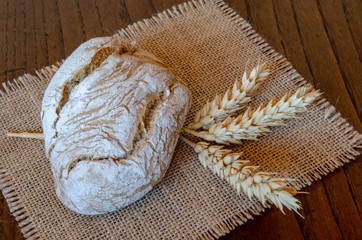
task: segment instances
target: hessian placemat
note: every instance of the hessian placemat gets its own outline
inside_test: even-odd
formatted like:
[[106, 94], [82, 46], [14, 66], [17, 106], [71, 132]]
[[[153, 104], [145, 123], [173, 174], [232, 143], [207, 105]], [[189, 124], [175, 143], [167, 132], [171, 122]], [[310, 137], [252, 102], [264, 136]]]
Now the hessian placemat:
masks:
[[[221, 180], [200, 164], [193, 149], [180, 140], [177, 145], [171, 165], [163, 180], [147, 195], [132, 205], [116, 212], [98, 216], [84, 216], [75, 213], [63, 206], [55, 196], [49, 162], [45, 156], [43, 140], [8, 138], [4, 135], [9, 131], [42, 131], [40, 119], [41, 100], [48, 83], [60, 64], [39, 70], [37, 76], [25, 75], [4, 85], [6, 91], [0, 93], [0, 170], [1, 188], [12, 213], [18, 222], [25, 237], [32, 239], [213, 239], [222, 235], [265, 210], [257, 200], [251, 201], [244, 194], [239, 195], [225, 182]], [[160, 13], [152, 18], [138, 22], [115, 34], [132, 41], [135, 40], [140, 47], [154, 54], [165, 63], [175, 70], [176, 74], [187, 84], [193, 95], [193, 103], [187, 119], [189, 123], [197, 110], [208, 100], [212, 99], [216, 93], [223, 93], [237, 79], [241, 79], [245, 66], [252, 67], [259, 63], [266, 63], [271, 73], [253, 100], [252, 107], [267, 102], [274, 96], [279, 98], [286, 93], [306, 84], [304, 80], [284, 57], [275, 51], [254, 31], [250, 25], [220, 0], [204, 0], [199, 2], [191, 1]], [[248, 141], [234, 149], [244, 152], [243, 156], [254, 164], [260, 165], [262, 170], [276, 173], [277, 176], [296, 180], [289, 183], [298, 190], [359, 155], [357, 148], [361, 146], [362, 136], [351, 127], [325, 99], [320, 98], [305, 114], [301, 114], [299, 118], [287, 121], [285, 126], [276, 128], [258, 141]]]

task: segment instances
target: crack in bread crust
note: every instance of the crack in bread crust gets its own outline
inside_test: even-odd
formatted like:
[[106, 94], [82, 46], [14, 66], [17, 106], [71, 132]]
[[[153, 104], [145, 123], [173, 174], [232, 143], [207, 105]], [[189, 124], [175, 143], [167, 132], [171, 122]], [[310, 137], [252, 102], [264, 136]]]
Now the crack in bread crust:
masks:
[[[120, 156], [116, 158], [105, 157], [85, 156], [79, 157], [78, 159], [71, 161], [68, 165], [68, 176], [71, 170], [75, 168], [78, 163], [82, 161], [95, 161], [110, 160], [117, 164], [122, 164], [127, 165], [127, 159], [131, 156], [148, 141], [148, 137], [152, 134], [152, 130], [157, 119], [157, 112], [164, 103], [168, 101], [168, 100], [172, 94], [172, 90], [175, 84], [172, 84], [164, 90], [155, 95], [149, 97], [150, 100], [148, 101], [140, 115], [139, 119], [138, 128], [136, 134], [133, 138], [133, 149]], [[105, 131], [104, 133], [108, 135]]]
[[[112, 47], [105, 47], [107, 48], [103, 48], [96, 53], [92, 59], [90, 64], [89, 64], [84, 68], [77, 73], [73, 78], [67, 81], [64, 85], [62, 93], [62, 98], [59, 102], [59, 104], [55, 112], [59, 115], [63, 107], [68, 101], [71, 92], [88, 76], [94, 71], [112, 54], [118, 50]], [[56, 126], [57, 121], [55, 121], [53, 126]]]
[[[56, 129], [56, 126], [60, 117], [60, 113], [65, 104], [68, 102], [70, 94], [81, 82], [95, 70], [113, 53], [117, 51], [118, 50], [111, 47], [105, 47], [107, 48], [103, 48], [96, 53], [89, 64], [84, 68], [77, 73], [73, 78], [69, 80], [65, 83], [61, 93], [62, 97], [57, 108], [56, 109], [57, 118], [55, 120], [53, 124], [53, 128], [55, 129], [55, 139], [58, 135], [58, 133]], [[54, 143], [49, 149], [48, 154], [50, 155], [54, 147]]]
[[[63, 84], [61, 92], [61, 98], [55, 111], [57, 117], [54, 121], [52, 126], [55, 131], [54, 139], [58, 136], [57, 128], [56, 128], [58, 121], [60, 117], [60, 113], [62, 109], [68, 101], [71, 93], [81, 82], [99, 68], [102, 64], [102, 63], [106, 61], [108, 57], [114, 54], [117, 54], [121, 55], [127, 53], [133, 54], [135, 50], [134, 45], [123, 40], [119, 38], [115, 38], [107, 43], [102, 45], [100, 49], [94, 54], [90, 62], [84, 67], [80, 70], [70, 79]], [[47, 152], [49, 157], [54, 147], [54, 144], [49, 147], [49, 149]]]

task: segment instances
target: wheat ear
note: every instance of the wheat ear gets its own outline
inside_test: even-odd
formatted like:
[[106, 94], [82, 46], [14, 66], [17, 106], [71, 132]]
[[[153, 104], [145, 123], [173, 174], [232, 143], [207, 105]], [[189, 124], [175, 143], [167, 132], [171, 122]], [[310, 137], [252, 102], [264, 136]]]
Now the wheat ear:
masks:
[[319, 92], [311, 87], [301, 87], [293, 94], [287, 94], [278, 101], [274, 97], [264, 108], [263, 104], [254, 110], [248, 108], [246, 112], [235, 118], [228, 117], [228, 118], [221, 122], [213, 124], [207, 131], [202, 131], [198, 132], [188, 128], [183, 128], [184, 131], [199, 137], [203, 138], [208, 141], [214, 141], [218, 143], [227, 144], [232, 143], [237, 144], [241, 144], [240, 140], [256, 140], [261, 135], [271, 130], [270, 127], [282, 125], [286, 119], [290, 119], [295, 117], [297, 113], [301, 113], [306, 111], [306, 107], [312, 103], [320, 94]]
[[44, 138], [44, 137], [43, 133], [39, 133], [23, 132], [10, 132], [6, 134], [8, 138], [9, 137], [13, 137], [24, 138], [36, 139], [43, 140]]
[[180, 137], [186, 142], [193, 147], [198, 154], [199, 160], [204, 167], [209, 169], [222, 179], [224, 179], [239, 193], [244, 192], [249, 198], [256, 197], [265, 207], [267, 202], [275, 204], [284, 214], [283, 206], [298, 213], [298, 210], [301, 208], [299, 200], [294, 197], [299, 192], [295, 191], [285, 183], [285, 179], [279, 178], [273, 178], [270, 173], [258, 171], [259, 166], [252, 166], [249, 161], [243, 160], [240, 159], [242, 153], [231, 153], [231, 150], [223, 149], [223, 146], [218, 145], [212, 146], [205, 142], [193, 143], [183, 137]]
[[218, 95], [210, 102], [208, 101], [196, 114], [193, 122], [188, 125], [188, 128], [196, 130], [197, 129], [202, 128], [206, 129], [210, 126], [215, 123], [223, 120], [232, 115], [244, 107], [246, 103], [250, 102], [251, 98], [255, 92], [259, 85], [266, 77], [269, 73], [269, 69], [267, 69], [265, 64], [262, 64], [252, 69], [249, 75], [245, 70], [241, 81], [236, 80], [232, 88], [229, 88], [224, 95]]

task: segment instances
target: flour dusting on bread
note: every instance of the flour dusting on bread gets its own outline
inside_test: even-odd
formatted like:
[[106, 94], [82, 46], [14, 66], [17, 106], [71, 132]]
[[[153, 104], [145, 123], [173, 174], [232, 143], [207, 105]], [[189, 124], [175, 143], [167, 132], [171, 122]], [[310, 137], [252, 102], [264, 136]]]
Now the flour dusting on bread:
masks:
[[136, 48], [134, 44], [118, 38], [105, 37], [92, 39], [83, 44], [71, 54], [54, 76], [45, 93], [42, 105], [42, 119], [46, 151], [51, 163], [57, 195], [66, 206], [81, 214], [99, 214], [113, 211], [128, 205], [142, 197], [160, 181], [169, 166], [179, 133], [190, 105], [191, 99], [190, 93], [169, 68], [151, 54]]

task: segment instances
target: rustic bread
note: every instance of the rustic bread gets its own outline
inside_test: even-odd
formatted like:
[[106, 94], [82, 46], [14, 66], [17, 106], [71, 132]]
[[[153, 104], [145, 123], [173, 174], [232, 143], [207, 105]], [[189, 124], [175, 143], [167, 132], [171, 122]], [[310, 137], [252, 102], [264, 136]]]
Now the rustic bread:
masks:
[[190, 105], [191, 94], [170, 69], [151, 54], [136, 48], [130, 43], [118, 38], [104, 37], [92, 39], [83, 44], [71, 54], [53, 77], [44, 95], [41, 115], [44, 133], [46, 154], [50, 160], [56, 189], [56, 193], [61, 202], [69, 208], [81, 214], [99, 214], [113, 211], [126, 206], [141, 198], [159, 182], [165, 173], [170, 163], [179, 133]]

